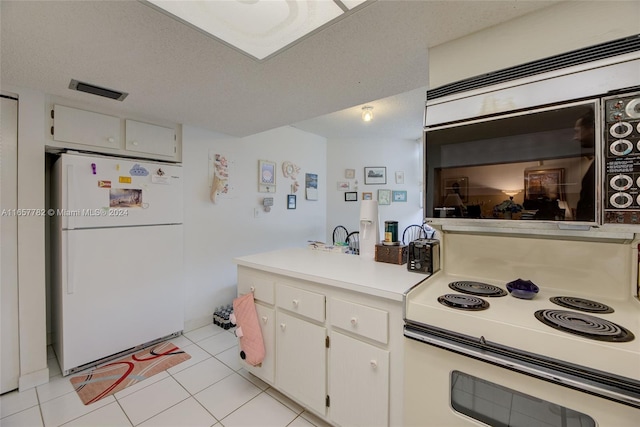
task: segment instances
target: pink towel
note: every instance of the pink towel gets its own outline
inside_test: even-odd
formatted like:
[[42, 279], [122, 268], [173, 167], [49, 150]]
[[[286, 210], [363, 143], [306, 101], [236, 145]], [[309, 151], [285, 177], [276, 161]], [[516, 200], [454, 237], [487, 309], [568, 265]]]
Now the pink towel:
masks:
[[263, 338], [253, 297], [253, 293], [249, 293], [234, 299], [233, 303], [235, 322], [237, 326], [236, 335], [239, 339], [241, 352], [239, 356], [252, 366], [259, 366], [262, 362], [265, 356], [265, 350]]

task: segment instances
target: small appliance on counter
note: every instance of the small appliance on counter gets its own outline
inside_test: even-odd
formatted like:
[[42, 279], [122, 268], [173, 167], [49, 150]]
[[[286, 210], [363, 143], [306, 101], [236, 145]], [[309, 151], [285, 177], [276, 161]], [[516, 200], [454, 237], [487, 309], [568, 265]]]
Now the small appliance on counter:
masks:
[[440, 242], [435, 239], [418, 239], [409, 243], [407, 267], [408, 271], [412, 271], [424, 273], [434, 273], [440, 269]]

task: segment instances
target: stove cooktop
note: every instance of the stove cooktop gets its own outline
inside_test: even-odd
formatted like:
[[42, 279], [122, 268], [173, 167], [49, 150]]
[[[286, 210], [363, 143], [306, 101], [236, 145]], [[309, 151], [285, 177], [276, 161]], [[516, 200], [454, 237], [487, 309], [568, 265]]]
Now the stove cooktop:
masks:
[[487, 301], [475, 296], [455, 294], [445, 294], [445, 295], [438, 297], [438, 302], [448, 307], [464, 310], [483, 310], [487, 309], [491, 306]]
[[506, 296], [507, 292], [503, 289], [497, 286], [492, 285], [480, 282], [472, 281], [455, 281], [448, 284], [449, 288], [464, 293], [478, 296], [493, 297], [497, 297]]
[[602, 341], [615, 342], [627, 342], [634, 340], [634, 335], [627, 329], [617, 324], [598, 317], [583, 313], [564, 310], [557, 310], [546, 309], [535, 311], [535, 317], [543, 323], [556, 329], [588, 338]]
[[555, 296], [550, 298], [550, 301], [563, 307], [585, 312], [604, 314], [613, 313], [614, 309], [603, 303], [582, 298], [566, 296]]
[[[569, 291], [564, 291], [540, 284], [540, 292], [531, 300], [515, 298], [505, 293], [500, 297], [489, 297], [485, 294], [472, 295], [452, 286], [455, 283], [466, 283], [463, 287], [466, 291], [481, 292], [495, 288], [504, 291], [505, 281], [481, 280], [453, 275], [440, 271], [406, 294], [405, 316], [408, 321], [437, 327], [518, 349], [635, 379], [640, 379], [640, 340], [634, 337], [640, 335], [640, 302], [632, 298], [625, 300], [610, 300], [603, 298], [586, 299]], [[471, 303], [472, 309], [453, 307], [450, 301], [459, 302], [465, 297], [475, 298], [486, 303]], [[548, 313], [546, 317], [565, 319], [559, 327], [538, 318], [542, 313]], [[586, 329], [595, 329], [595, 338], [585, 336]], [[567, 323], [577, 327], [579, 332], [572, 332], [566, 327]], [[570, 309], [559, 304], [572, 304]], [[450, 293], [453, 288], [461, 294]]]

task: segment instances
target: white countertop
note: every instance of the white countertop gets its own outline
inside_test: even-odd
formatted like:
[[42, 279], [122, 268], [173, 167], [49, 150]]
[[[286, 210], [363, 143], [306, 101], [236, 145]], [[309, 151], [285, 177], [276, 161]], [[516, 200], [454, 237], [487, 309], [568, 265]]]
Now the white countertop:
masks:
[[301, 248], [292, 248], [234, 258], [234, 262], [238, 265], [309, 281], [398, 301], [403, 301], [403, 294], [415, 285], [426, 279], [429, 275], [407, 271], [407, 264], [399, 265], [380, 262], [354, 255]]

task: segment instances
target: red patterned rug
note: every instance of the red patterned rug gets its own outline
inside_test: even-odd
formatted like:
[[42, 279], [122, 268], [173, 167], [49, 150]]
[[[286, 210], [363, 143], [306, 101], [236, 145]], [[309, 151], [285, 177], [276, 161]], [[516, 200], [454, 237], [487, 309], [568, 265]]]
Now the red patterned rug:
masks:
[[147, 348], [137, 353], [95, 368], [85, 373], [69, 378], [79, 396], [85, 405], [90, 404], [117, 392], [191, 358], [192, 357], [169, 341]]

